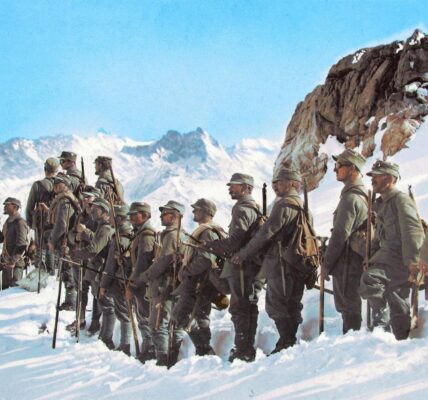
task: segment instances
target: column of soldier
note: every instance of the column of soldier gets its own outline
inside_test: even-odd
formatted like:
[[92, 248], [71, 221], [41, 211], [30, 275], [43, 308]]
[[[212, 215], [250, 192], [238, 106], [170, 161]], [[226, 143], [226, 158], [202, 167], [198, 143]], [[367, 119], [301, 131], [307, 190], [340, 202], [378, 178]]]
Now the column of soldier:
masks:
[[[180, 226], [185, 207], [172, 199], [160, 208], [163, 231], [159, 233], [150, 225], [151, 206], [144, 202], [134, 202], [128, 207], [123, 200], [123, 188], [113, 174], [111, 158], [99, 156], [94, 162], [98, 179], [94, 187], [87, 185], [81, 171], [76, 168], [76, 154], [64, 151], [58, 159], [50, 158], [45, 161], [45, 178], [33, 183], [26, 210], [26, 221], [34, 230], [38, 245], [46, 253], [36, 263], [53, 275], [61, 264], [61, 279], [65, 287], [65, 299], [58, 309], [76, 311], [77, 319], [66, 328], [74, 334], [86, 327], [86, 311], [89, 289], [93, 295], [91, 325], [85, 330], [88, 335], [97, 334], [109, 349], [119, 350], [129, 355], [132, 333], [135, 341], [137, 357], [142, 363], [155, 358], [158, 365], [170, 367], [176, 363], [184, 334], [188, 333], [199, 356], [215, 354], [211, 346], [210, 315], [212, 304], [220, 308], [229, 307], [235, 332], [234, 343], [229, 360], [253, 361], [255, 357], [255, 339], [258, 315], [258, 302], [262, 289], [266, 289], [266, 311], [275, 323], [279, 337], [272, 354], [295, 345], [297, 329], [302, 322], [302, 298], [305, 286], [314, 287], [314, 265], [293, 247], [303, 246], [295, 237], [302, 224], [312, 225], [312, 218], [300, 197], [302, 178], [298, 171], [283, 167], [273, 177], [272, 186], [277, 196], [269, 217], [265, 218], [252, 195], [254, 181], [250, 175], [235, 173], [228, 184], [230, 197], [235, 200], [228, 234], [213, 221], [217, 208], [212, 201], [200, 198], [192, 206], [194, 221], [199, 225], [190, 236]], [[362, 328], [361, 298], [367, 299], [371, 310], [371, 328], [379, 327], [394, 334], [397, 340], [407, 339], [411, 326], [409, 275], [413, 283], [418, 273], [425, 273], [428, 267], [428, 245], [414, 199], [395, 188], [400, 177], [398, 165], [378, 160], [369, 173], [374, 193], [378, 195], [370, 215], [371, 199], [360, 175], [366, 159], [353, 150], [346, 150], [334, 158], [336, 179], [344, 184], [334, 216], [331, 236], [323, 255], [320, 269], [322, 278], [332, 276], [335, 305], [343, 320], [343, 333]], [[22, 275], [22, 254], [26, 246], [27, 225], [19, 213], [20, 201], [9, 197], [3, 204], [8, 215], [1, 237], [4, 242], [2, 255], [3, 287], [13, 286]], [[367, 235], [363, 234], [376, 218], [374, 239], [367, 246]], [[120, 324], [120, 342], [117, 348], [112, 339], [116, 319]], [[371, 256], [364, 266], [364, 254], [358, 250], [362, 237]], [[142, 340], [140, 348], [133, 320], [134, 309]], [[76, 288], [81, 296], [76, 309]], [[64, 172], [58, 173], [59, 162]]]

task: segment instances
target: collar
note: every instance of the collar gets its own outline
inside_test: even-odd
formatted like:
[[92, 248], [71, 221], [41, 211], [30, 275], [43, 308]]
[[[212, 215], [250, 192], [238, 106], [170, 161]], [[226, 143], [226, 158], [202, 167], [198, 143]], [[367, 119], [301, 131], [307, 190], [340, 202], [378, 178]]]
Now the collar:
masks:
[[395, 187], [391, 189], [386, 193], [379, 198], [383, 201], [381, 202], [386, 202], [390, 200], [392, 198], [398, 193], [401, 192]]

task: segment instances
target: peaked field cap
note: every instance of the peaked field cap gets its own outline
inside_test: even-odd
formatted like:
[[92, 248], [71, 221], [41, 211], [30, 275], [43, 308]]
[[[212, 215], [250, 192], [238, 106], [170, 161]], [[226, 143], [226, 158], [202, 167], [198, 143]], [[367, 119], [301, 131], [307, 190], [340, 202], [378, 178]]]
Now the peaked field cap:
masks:
[[252, 176], [246, 174], [240, 173], [234, 173], [231, 178], [229, 182], [226, 184], [229, 186], [233, 184], [246, 184], [253, 187], [254, 185], [254, 180]]
[[93, 186], [89, 185], [86, 185], [82, 193], [83, 196], [86, 197], [102, 197], [102, 193], [101, 190]]
[[198, 199], [195, 203], [190, 206], [195, 209], [200, 209], [204, 211], [214, 217], [215, 214], [217, 210], [215, 203], [207, 199], [201, 198], [202, 199]]
[[159, 209], [162, 213], [165, 210], [173, 210], [177, 211], [181, 214], [183, 215], [185, 210], [185, 206], [182, 204], [173, 200], [169, 200], [164, 206], [159, 207]]
[[399, 171], [399, 167], [398, 164], [388, 162], [380, 160], [377, 160], [373, 165], [371, 171], [366, 174], [366, 175], [370, 176], [381, 175], [389, 175], [399, 179], [401, 178]]
[[134, 202], [132, 203], [131, 203], [128, 214], [129, 215], [140, 212], [144, 212], [152, 214], [151, 213], [151, 207], [148, 203], [142, 202]]
[[62, 151], [61, 155], [57, 158], [60, 159], [67, 160], [76, 161], [77, 157], [76, 153], [75, 153], [68, 151]]
[[3, 203], [4, 205], [8, 204], [12, 204], [20, 208], [21, 208], [21, 204], [20, 200], [12, 197], [8, 197]]
[[112, 158], [107, 156], [97, 156], [95, 160], [94, 159], [94, 163], [99, 162], [111, 162], [112, 160]]
[[127, 217], [128, 215], [129, 210], [129, 206], [127, 205], [114, 205], [114, 209], [115, 213], [116, 216]]
[[353, 165], [360, 171], [361, 171], [365, 164], [366, 160], [367, 159], [357, 152], [351, 149], [347, 149], [338, 155], [333, 155], [332, 157], [334, 161], [349, 163]]
[[66, 174], [62, 173], [58, 173], [54, 178], [54, 184], [59, 183], [63, 183], [69, 187], [70, 189], [71, 185], [71, 181], [69, 177]]
[[92, 203], [92, 205], [93, 205], [97, 206], [101, 208], [107, 212], [110, 212], [110, 206], [108, 201], [101, 197], [96, 197]]
[[275, 172], [272, 178], [272, 182], [275, 182], [279, 180], [291, 180], [299, 182], [303, 182], [300, 173], [296, 170], [295, 170], [288, 168], [281, 168]]
[[48, 169], [56, 171], [59, 167], [60, 164], [56, 158], [50, 157], [45, 160], [44, 167]]

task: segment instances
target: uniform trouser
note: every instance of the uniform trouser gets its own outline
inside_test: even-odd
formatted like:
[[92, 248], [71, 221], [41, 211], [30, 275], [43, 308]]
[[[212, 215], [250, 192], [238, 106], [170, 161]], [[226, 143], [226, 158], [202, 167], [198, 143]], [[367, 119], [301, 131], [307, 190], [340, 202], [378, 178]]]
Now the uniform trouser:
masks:
[[255, 268], [250, 268], [245, 272], [243, 280], [244, 293], [242, 290], [240, 268], [236, 267], [233, 271], [232, 276], [227, 278], [231, 293], [229, 310], [235, 330], [235, 349], [239, 352], [244, 352], [248, 350], [254, 350], [255, 337], [257, 328], [258, 310], [257, 303], [260, 292], [259, 282], [256, 278], [257, 272]]
[[[172, 317], [173, 320], [179, 328], [185, 329], [189, 327], [189, 323], [190, 321], [190, 329], [188, 333], [197, 351], [200, 349], [209, 347], [211, 338], [210, 322], [211, 302], [213, 295], [219, 293], [211, 286], [206, 286], [201, 290], [203, 291], [198, 297], [195, 292], [195, 290], [185, 292], [179, 296], [173, 310]], [[192, 316], [192, 312], [194, 312], [193, 319]]]
[[372, 311], [373, 326], [381, 326], [387, 329], [390, 325], [397, 340], [402, 340], [407, 338], [409, 334], [411, 321], [410, 314], [410, 305], [409, 300], [410, 288], [408, 282], [403, 279], [399, 281], [388, 276], [388, 266], [383, 264], [375, 264], [362, 274], [360, 289], [360, 294], [364, 299], [368, 299]]
[[[363, 268], [363, 261], [361, 257], [355, 254], [350, 254], [347, 260], [339, 265], [337, 265], [333, 272], [333, 289], [335, 306], [337, 311], [342, 314], [343, 326], [343, 333], [346, 333], [349, 329], [358, 330], [361, 328], [361, 298], [359, 292], [360, 281]], [[344, 263], [347, 262], [347, 269]]]
[[267, 279], [266, 298], [266, 304], [265, 309], [270, 318], [274, 320], [283, 346], [295, 344], [297, 330], [299, 325], [302, 321], [301, 313], [303, 306], [301, 301], [303, 296], [306, 276], [295, 270], [287, 272], [285, 276], [285, 295], [282, 278], [279, 276]]
[[79, 269], [72, 267], [72, 265], [66, 262], [63, 262], [61, 279], [64, 284], [66, 293], [65, 300], [64, 302], [73, 305], [75, 308], [77, 292], [76, 291], [76, 286], [75, 282], [76, 280], [75, 276]]
[[23, 275], [23, 268], [18, 266], [16, 266], [13, 268], [8, 268], [1, 266], [0, 265], [1, 276], [2, 274], [1, 281], [1, 288], [2, 290], [7, 289], [7, 288], [16, 286], [16, 282], [21, 279], [22, 279]]
[[150, 326], [149, 320], [150, 312], [150, 302], [144, 297], [144, 293], [134, 294], [134, 302], [136, 306], [135, 308], [138, 327], [141, 333], [143, 340], [143, 346], [145, 346], [144, 342], [149, 341], [151, 344], [152, 336], [152, 330]]
[[100, 338], [104, 341], [112, 340], [116, 320], [114, 308], [114, 301], [113, 297], [108, 294], [99, 298], [98, 301], [102, 315], [102, 322], [100, 334]]
[[[152, 339], [155, 347], [156, 357], [159, 361], [168, 354], [169, 336], [169, 330], [173, 301], [172, 296], [170, 296], [161, 304], [159, 299], [153, 299], [150, 303], [150, 315], [149, 320], [152, 331]], [[174, 326], [172, 337], [172, 342], [170, 346], [177, 357], [183, 337], [184, 333], [183, 329], [178, 328]]]
[[131, 322], [128, 308], [128, 304], [125, 298], [123, 286], [117, 283], [118, 282], [113, 282], [111, 288], [108, 289], [109, 294], [111, 295], [114, 301], [114, 312], [117, 319], [120, 323], [120, 345], [129, 345], [131, 336]]

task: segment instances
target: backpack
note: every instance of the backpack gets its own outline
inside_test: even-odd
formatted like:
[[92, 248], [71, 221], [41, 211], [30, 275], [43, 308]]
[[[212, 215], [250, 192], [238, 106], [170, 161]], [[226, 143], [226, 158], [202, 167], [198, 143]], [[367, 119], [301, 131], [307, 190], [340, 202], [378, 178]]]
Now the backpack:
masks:
[[263, 215], [263, 214], [260, 210], [258, 205], [254, 202], [250, 202], [246, 203], [243, 203], [243, 207], [244, 206], [251, 209], [255, 211], [257, 215], [256, 219], [250, 226], [245, 235], [241, 244], [241, 247], [243, 247], [250, 242], [250, 241], [257, 233], [261, 228], [267, 219], [267, 216]]
[[286, 263], [304, 265], [304, 272], [311, 273], [318, 268], [319, 262], [319, 251], [317, 238], [314, 229], [301, 205], [294, 199], [289, 197], [285, 199], [285, 204], [289, 207], [295, 209], [298, 213], [295, 223], [295, 228], [286, 242], [286, 246], [284, 248], [284, 254]]

